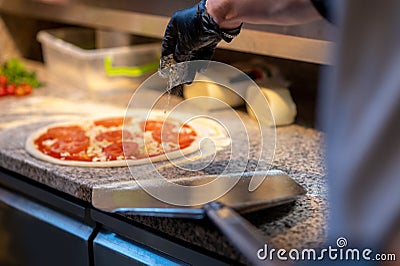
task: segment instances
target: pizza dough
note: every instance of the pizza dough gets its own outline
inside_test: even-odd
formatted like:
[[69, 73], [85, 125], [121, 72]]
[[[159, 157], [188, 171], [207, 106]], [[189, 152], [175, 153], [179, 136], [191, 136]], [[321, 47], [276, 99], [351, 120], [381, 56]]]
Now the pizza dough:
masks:
[[213, 120], [202, 118], [195, 119], [185, 124], [178, 118], [168, 118], [164, 120], [164, 111], [153, 111], [149, 114], [143, 110], [129, 111], [129, 117], [100, 117], [84, 120], [53, 124], [39, 129], [29, 135], [26, 141], [25, 147], [28, 153], [37, 158], [55, 164], [80, 167], [117, 167], [131, 165], [137, 165], [184, 157], [184, 155], [199, 151], [201, 141], [206, 137], [220, 143], [214, 147], [230, 145], [229, 139], [223, 127]]

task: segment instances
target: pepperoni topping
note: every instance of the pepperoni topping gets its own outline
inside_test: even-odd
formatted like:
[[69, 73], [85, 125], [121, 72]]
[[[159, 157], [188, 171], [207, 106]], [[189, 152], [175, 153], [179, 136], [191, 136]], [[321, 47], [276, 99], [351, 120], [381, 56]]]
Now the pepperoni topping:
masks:
[[45, 141], [51, 139], [47, 134], [46, 132], [45, 134], [43, 134], [37, 138], [34, 142], [34, 143], [38, 148], [42, 152], [45, 147], [46, 146], [42, 143]]
[[89, 137], [85, 136], [84, 138], [80, 139], [69, 139], [67, 140], [61, 139], [57, 141], [49, 147], [49, 151], [53, 153], [57, 153], [59, 154], [63, 153], [76, 154], [86, 150], [88, 148], [90, 141]]
[[181, 127], [179, 132], [177, 132], [177, 127], [172, 127], [172, 128], [163, 126], [164, 127], [163, 131], [161, 128], [157, 128], [152, 131], [152, 135], [153, 139], [159, 143], [166, 142], [171, 142], [179, 145], [181, 149], [188, 147], [194, 140], [197, 135], [193, 129], [189, 126], [190, 125], [185, 124]]
[[101, 141], [105, 140], [109, 142], [122, 142], [124, 136], [125, 139], [129, 139], [132, 138], [132, 134], [129, 132], [125, 130], [115, 130], [113, 131], [109, 131], [103, 132], [97, 135], [95, 138], [97, 141]]
[[195, 137], [195, 135], [187, 134], [179, 134], [179, 145], [180, 149], [183, 149], [189, 146], [194, 141]]
[[96, 120], [95, 119], [94, 124], [97, 126], [101, 126], [109, 128], [110, 127], [115, 127], [122, 126], [124, 121], [124, 117], [114, 117], [112, 118], [108, 118]]
[[[75, 155], [80, 153], [86, 150], [89, 146], [90, 142], [90, 138], [85, 135], [85, 131], [79, 126], [61, 126], [48, 129], [46, 133], [42, 134], [39, 138], [35, 140], [35, 144], [37, 145], [38, 149], [44, 153], [56, 158], [61, 158], [63, 153], [67, 153], [70, 155]], [[45, 141], [50, 141], [50, 145], [44, 145]]]
[[[97, 126], [109, 128], [117, 126], [122, 126], [124, 121], [124, 117], [114, 117], [105, 119], [97, 120], [92, 124], [84, 128], [78, 125], [70, 126], [59, 126], [51, 128], [37, 138], [34, 142], [38, 150], [45, 154], [62, 160], [83, 161], [94, 161], [95, 158], [108, 161], [124, 159], [137, 159], [155, 156], [179, 149], [182, 149], [190, 146], [197, 136], [193, 128], [186, 124], [181, 125], [169, 121], [167, 122], [160, 120], [151, 120], [143, 121], [139, 123], [143, 130], [135, 133], [120, 129], [114, 130], [109, 129], [94, 136], [92, 132], [98, 132]], [[138, 151], [139, 147], [138, 143], [131, 141], [135, 139], [143, 137], [143, 131], [151, 134], [153, 142], [160, 146], [153, 151], [144, 152]], [[165, 143], [172, 143], [176, 145], [162, 146], [160, 145]], [[168, 150], [163, 151], [163, 147], [169, 147]], [[101, 144], [96, 142], [102, 142]]]
[[62, 158], [65, 160], [82, 161], [87, 161], [89, 162], [93, 160], [93, 157], [88, 155], [89, 154], [82, 153], [84, 154], [68, 155]]
[[85, 135], [85, 131], [79, 126], [59, 126], [61, 127], [56, 127], [48, 129], [46, 133], [48, 138], [51, 139], [59, 139], [70, 138], [72, 137]]
[[164, 130], [163, 133], [160, 128], [159, 130], [153, 131], [152, 130], [152, 135], [153, 139], [159, 143], [166, 142], [171, 142], [176, 143], [178, 142], [178, 138], [177, 134], [171, 131]]
[[121, 156], [125, 156], [125, 158], [130, 158], [136, 154], [138, 148], [138, 144], [134, 142], [121, 142], [117, 143], [114, 143], [109, 145], [102, 150], [105, 154], [107, 158], [107, 160], [115, 160], [119, 157]]
[[173, 124], [169, 122], [167, 122], [156, 120], [146, 120], [148, 121], [144, 121], [140, 122], [141, 127], [142, 131], [144, 128], [144, 131], [152, 131], [161, 130], [163, 127], [164, 129], [165, 130], [172, 130], [177, 127]]

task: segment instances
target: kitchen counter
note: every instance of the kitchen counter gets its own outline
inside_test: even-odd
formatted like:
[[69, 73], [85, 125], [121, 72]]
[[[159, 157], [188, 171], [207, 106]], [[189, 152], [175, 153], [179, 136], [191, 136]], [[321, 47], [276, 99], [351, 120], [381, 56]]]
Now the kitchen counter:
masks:
[[[37, 71], [39, 76], [47, 85], [34, 91], [32, 95], [20, 98], [12, 97], [0, 97], [0, 166], [49, 187], [68, 194], [86, 202], [91, 203], [91, 192], [93, 187], [118, 181], [132, 180], [128, 167], [108, 168], [88, 168], [60, 166], [38, 160], [29, 155], [24, 148], [24, 143], [27, 136], [36, 129], [52, 122], [78, 118], [84, 114], [93, 114], [92, 106], [102, 106], [102, 112], [112, 114], [129, 104], [130, 92], [124, 92], [107, 95], [90, 93], [70, 87], [58, 81], [47, 78], [44, 70], [41, 65], [31, 64]], [[282, 170], [307, 189], [307, 195], [293, 203], [245, 215], [247, 219], [257, 227], [277, 248], [310, 248], [319, 247], [325, 239], [327, 214], [325, 168], [323, 162], [323, 134], [315, 130], [296, 125], [276, 128], [276, 149], [272, 168]], [[224, 236], [207, 220], [176, 219], [138, 216], [125, 216], [131, 221], [180, 243], [186, 243], [192, 247], [235, 260], [246, 261], [243, 257], [232, 247], [227, 242]], [[60, 111], [60, 106], [70, 106], [70, 112]], [[108, 104], [100, 104], [105, 96]], [[245, 114], [241, 114], [247, 119]]]

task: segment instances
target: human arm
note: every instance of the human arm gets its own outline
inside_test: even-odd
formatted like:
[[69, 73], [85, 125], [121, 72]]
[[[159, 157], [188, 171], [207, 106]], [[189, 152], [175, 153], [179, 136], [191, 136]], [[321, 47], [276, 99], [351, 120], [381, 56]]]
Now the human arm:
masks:
[[240, 31], [240, 27], [243, 22], [252, 23], [258, 23], [280, 25], [291, 25], [309, 22], [317, 19], [321, 17], [313, 5], [310, 0], [249, 0], [245, 1], [241, 0], [202, 0], [200, 3], [190, 8], [176, 12], [172, 17], [166, 29], [162, 44], [162, 55], [160, 65], [161, 69], [172, 65], [176, 62], [180, 62], [194, 60], [210, 60], [217, 45], [222, 39], [229, 43]]
[[162, 54], [160, 67], [162, 69], [170, 66], [176, 62], [180, 62], [194, 60], [210, 60], [216, 46], [222, 39], [229, 43], [240, 31], [241, 23], [232, 29], [224, 29], [217, 24], [207, 11], [206, 6], [207, 0], [201, 0], [198, 4], [190, 8], [175, 12], [167, 26], [162, 43]]
[[289, 25], [295, 25], [309, 22], [322, 18], [310, 0], [249, 0], [245, 1], [241, 0], [207, 0], [207, 10], [221, 28], [231, 28], [236, 27], [243, 22], [253, 24]]

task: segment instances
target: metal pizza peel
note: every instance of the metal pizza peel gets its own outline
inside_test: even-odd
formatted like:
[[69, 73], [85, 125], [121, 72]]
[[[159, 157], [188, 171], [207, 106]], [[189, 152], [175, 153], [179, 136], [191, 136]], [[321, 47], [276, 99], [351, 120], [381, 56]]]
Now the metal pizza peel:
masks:
[[[92, 194], [92, 203], [94, 207], [107, 212], [126, 213], [137, 215], [158, 216], [176, 218], [189, 218], [200, 219], [207, 217], [218, 227], [231, 243], [235, 247], [252, 263], [256, 265], [266, 262], [257, 259], [256, 252], [263, 247], [266, 241], [256, 227], [242, 217], [239, 213], [246, 213], [284, 204], [293, 201], [306, 194], [306, 190], [282, 171], [273, 170], [266, 172], [252, 172], [240, 174], [240, 178], [236, 185], [228, 192], [216, 200], [202, 205], [192, 206], [176, 206], [161, 201], [151, 196], [134, 181], [128, 181], [116, 183], [110, 185], [94, 187]], [[222, 177], [209, 175], [205, 176], [181, 178], [173, 182], [185, 185], [200, 185]], [[262, 175], [266, 177], [257, 189], [250, 193], [249, 189], [250, 178], [255, 175]], [[188, 205], [192, 196], [183, 190], [182, 199], [187, 199]], [[222, 178], [237, 178], [239, 174], [229, 174]], [[147, 184], [157, 186], [157, 182], [153, 183], [150, 178]]]

